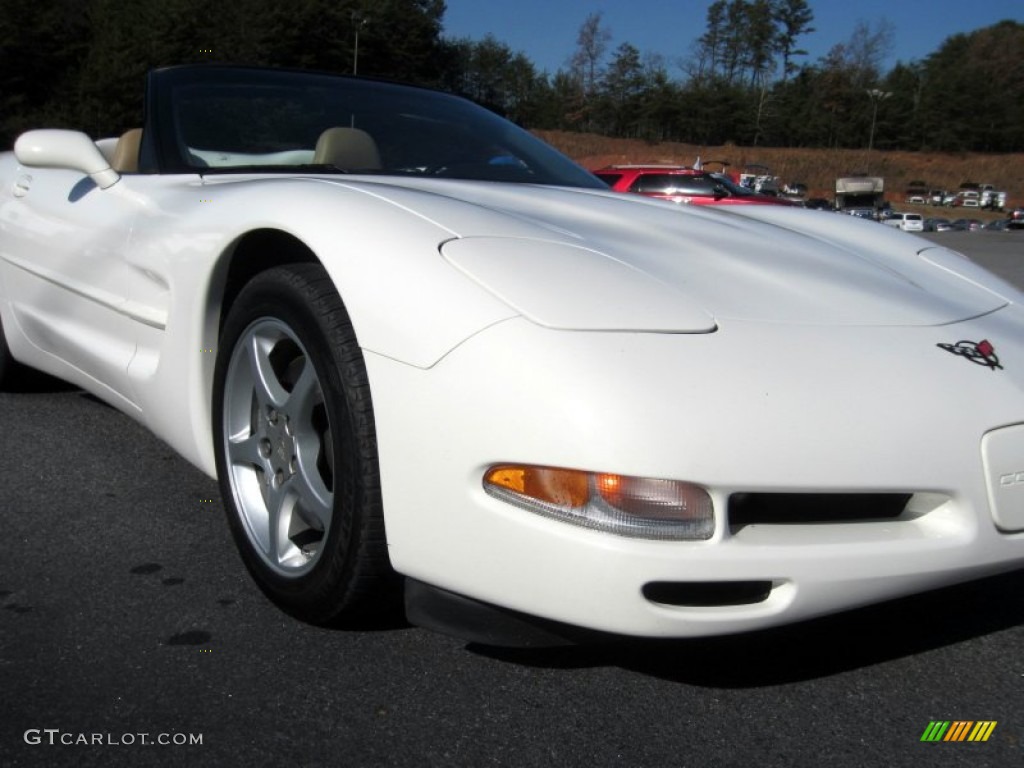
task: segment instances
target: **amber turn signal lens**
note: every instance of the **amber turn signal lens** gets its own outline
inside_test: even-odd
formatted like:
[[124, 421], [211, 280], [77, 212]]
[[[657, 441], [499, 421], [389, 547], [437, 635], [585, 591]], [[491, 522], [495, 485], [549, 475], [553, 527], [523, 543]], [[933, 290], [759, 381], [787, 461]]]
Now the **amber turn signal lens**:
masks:
[[520, 467], [497, 467], [491, 469], [484, 478], [484, 482], [514, 491], [518, 493], [525, 493], [525, 480], [526, 470]]
[[623, 481], [622, 475], [601, 473], [596, 475], [596, 486], [599, 493], [606, 499], [616, 496], [620, 491]]
[[534, 499], [559, 506], [571, 507], [581, 507], [586, 503], [589, 495], [587, 473], [574, 470], [526, 466], [499, 466], [489, 470], [484, 479], [485, 483], [504, 488]]
[[711, 501], [706, 491], [698, 486], [678, 481], [599, 474], [596, 483], [597, 491], [605, 501], [613, 507], [636, 517], [654, 521], [680, 521], [711, 518]]
[[483, 482], [485, 492], [504, 501], [542, 515], [585, 527], [628, 536], [657, 539], [698, 541], [710, 539], [714, 531], [714, 512], [711, 497], [705, 488], [688, 482], [527, 465], [495, 465], [485, 472]]

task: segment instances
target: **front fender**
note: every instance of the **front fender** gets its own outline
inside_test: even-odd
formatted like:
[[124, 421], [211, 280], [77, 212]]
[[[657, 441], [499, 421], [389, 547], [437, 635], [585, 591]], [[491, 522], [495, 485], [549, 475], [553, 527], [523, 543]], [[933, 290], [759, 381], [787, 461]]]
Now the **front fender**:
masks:
[[127, 253], [133, 272], [132, 298], [151, 315], [167, 321], [138, 327], [139, 347], [128, 374], [148, 426], [209, 475], [215, 475], [210, 427], [212, 373], [222, 306], [225, 266], [241, 237], [255, 230], [268, 229], [287, 233], [306, 245], [326, 268], [347, 308], [362, 349], [419, 368], [429, 368], [460, 343], [487, 327], [518, 314], [445, 261], [438, 249], [454, 233], [432, 221], [353, 185], [318, 179], [216, 179], [182, 183], [181, 177], [151, 177], [134, 189], [141, 208]]

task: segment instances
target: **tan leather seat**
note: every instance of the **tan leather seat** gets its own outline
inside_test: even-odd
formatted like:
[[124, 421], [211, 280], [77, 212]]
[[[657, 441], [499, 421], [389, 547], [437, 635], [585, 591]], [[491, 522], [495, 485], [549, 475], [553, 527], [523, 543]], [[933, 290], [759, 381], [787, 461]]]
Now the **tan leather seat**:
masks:
[[314, 154], [313, 163], [332, 165], [345, 170], [377, 170], [382, 167], [379, 153], [375, 140], [367, 133], [359, 129], [343, 127], [333, 127], [324, 131], [318, 139]]
[[119, 173], [138, 173], [138, 162], [142, 133], [142, 128], [133, 128], [122, 134], [116, 145], [111, 163], [111, 167]]

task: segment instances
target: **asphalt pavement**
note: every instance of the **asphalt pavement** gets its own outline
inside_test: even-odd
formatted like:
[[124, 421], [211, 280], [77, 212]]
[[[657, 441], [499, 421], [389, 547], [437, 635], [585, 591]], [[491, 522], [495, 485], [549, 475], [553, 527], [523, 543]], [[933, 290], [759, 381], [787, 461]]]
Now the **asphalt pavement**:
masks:
[[[83, 392], [46, 379], [31, 391], [0, 396], [0, 766], [409, 766], [675, 767], [680, 766], [1020, 766], [1024, 757], [1024, 570], [796, 626], [724, 638], [526, 651], [488, 649], [408, 626], [395, 614], [356, 628], [329, 630], [303, 625], [273, 608], [249, 580], [229, 538], [216, 485], [134, 422]], [[1024, 232], [1012, 233], [944, 233], [930, 238], [962, 250], [1024, 287]], [[997, 721], [985, 743], [921, 742], [925, 729], [936, 720]]]

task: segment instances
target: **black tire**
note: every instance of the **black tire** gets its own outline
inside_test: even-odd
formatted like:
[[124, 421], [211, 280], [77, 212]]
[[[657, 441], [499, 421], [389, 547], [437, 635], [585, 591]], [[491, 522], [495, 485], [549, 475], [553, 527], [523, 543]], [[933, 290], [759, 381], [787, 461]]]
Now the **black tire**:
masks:
[[253, 278], [238, 295], [224, 322], [217, 358], [213, 394], [213, 427], [219, 483], [231, 530], [244, 563], [263, 591], [285, 611], [311, 623], [326, 624], [364, 612], [393, 577], [387, 556], [373, 411], [365, 365], [348, 315], [328, 275], [319, 264], [300, 264], [270, 269]]

